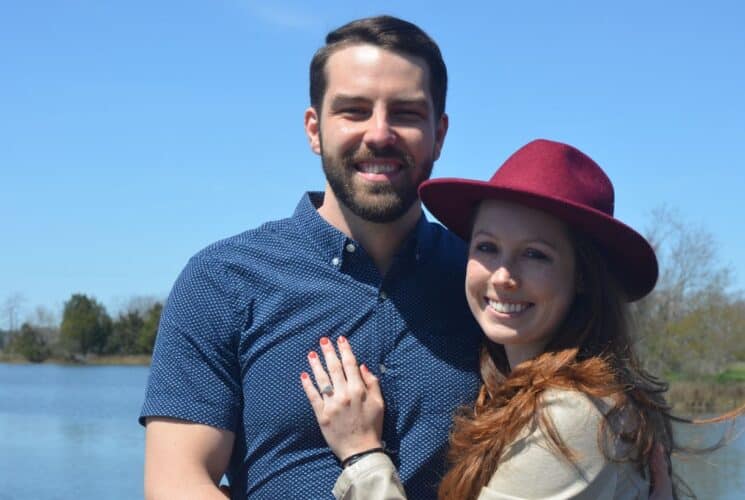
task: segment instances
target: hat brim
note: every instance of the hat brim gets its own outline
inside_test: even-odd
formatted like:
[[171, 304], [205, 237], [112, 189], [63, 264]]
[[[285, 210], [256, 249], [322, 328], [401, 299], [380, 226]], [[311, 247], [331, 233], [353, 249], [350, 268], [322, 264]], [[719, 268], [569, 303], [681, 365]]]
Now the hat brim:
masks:
[[610, 269], [624, 290], [629, 301], [637, 300], [648, 294], [655, 286], [658, 276], [658, 264], [654, 251], [645, 238], [628, 226], [603, 212], [567, 200], [496, 185], [482, 181], [453, 178], [440, 178], [426, 181], [419, 187], [419, 195], [426, 208], [444, 225], [466, 241], [470, 239], [472, 218], [479, 203], [485, 200], [502, 200], [519, 204], [543, 211], [565, 222], [573, 229], [592, 238], [599, 246], [607, 259]]

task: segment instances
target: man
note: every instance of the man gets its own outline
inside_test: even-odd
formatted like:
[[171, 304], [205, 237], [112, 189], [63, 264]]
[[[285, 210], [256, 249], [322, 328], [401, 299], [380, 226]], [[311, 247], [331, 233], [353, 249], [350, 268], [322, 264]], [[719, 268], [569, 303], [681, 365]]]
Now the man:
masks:
[[321, 156], [327, 183], [323, 193], [306, 193], [293, 215], [216, 243], [193, 256], [173, 287], [161, 320], [141, 422], [146, 423], [145, 491], [148, 498], [224, 498], [216, 485], [227, 472], [233, 498], [304, 499], [329, 498], [340, 468], [321, 435], [297, 376], [308, 367], [306, 357], [322, 337], [348, 336], [359, 360], [377, 372], [386, 403], [383, 437], [411, 499], [436, 498], [437, 483], [444, 470], [444, 453], [453, 411], [474, 398], [478, 387], [477, 358], [481, 335], [465, 304], [463, 288], [466, 250], [463, 242], [422, 215], [416, 187], [429, 176], [443, 145], [448, 126], [445, 104], [447, 72], [437, 45], [417, 25], [385, 16], [354, 21], [330, 33], [311, 63], [310, 82], [311, 107], [305, 111], [305, 127], [312, 151]]
[[355, 21], [332, 32], [311, 63], [311, 106], [305, 113], [305, 127], [312, 151], [321, 156], [327, 183], [324, 192], [305, 195], [291, 218], [273, 222], [215, 244], [193, 257], [173, 287], [161, 321], [142, 418], [147, 421], [145, 484], [148, 498], [221, 498], [216, 486], [223, 472], [228, 474], [233, 498], [328, 498], [340, 468], [321, 435], [297, 377], [307, 366], [307, 353], [317, 347], [320, 337], [348, 336], [359, 358], [378, 374], [387, 404], [384, 437], [411, 498], [433, 498], [444, 467], [443, 454], [454, 409], [472, 400], [478, 387], [477, 354], [481, 337], [465, 305], [462, 292], [465, 255], [464, 242], [423, 218], [416, 187], [429, 176], [443, 145], [448, 125], [445, 104], [447, 73], [437, 45], [417, 26], [389, 16]]

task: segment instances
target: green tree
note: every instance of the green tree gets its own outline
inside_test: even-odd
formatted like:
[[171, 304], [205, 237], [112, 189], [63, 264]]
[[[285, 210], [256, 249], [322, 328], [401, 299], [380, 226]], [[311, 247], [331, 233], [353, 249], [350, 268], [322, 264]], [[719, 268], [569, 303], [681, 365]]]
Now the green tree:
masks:
[[106, 344], [105, 351], [108, 354], [136, 354], [140, 351], [138, 342], [144, 322], [138, 311], [134, 310], [125, 313], [120, 313], [118, 318], [113, 324], [111, 333], [108, 337]]
[[149, 354], [152, 353], [163, 307], [161, 303], [157, 301], [147, 312], [146, 317], [138, 339], [138, 345], [141, 352]]
[[60, 331], [60, 339], [65, 348], [72, 354], [81, 354], [86, 355], [91, 352], [100, 354], [103, 350], [112, 328], [112, 323], [103, 305], [99, 304], [96, 300], [83, 294], [75, 294], [65, 303]]
[[50, 354], [50, 350], [43, 332], [27, 323], [24, 323], [21, 327], [20, 331], [11, 339], [9, 347], [10, 351], [21, 355], [30, 361], [36, 363], [41, 362], [48, 358]]

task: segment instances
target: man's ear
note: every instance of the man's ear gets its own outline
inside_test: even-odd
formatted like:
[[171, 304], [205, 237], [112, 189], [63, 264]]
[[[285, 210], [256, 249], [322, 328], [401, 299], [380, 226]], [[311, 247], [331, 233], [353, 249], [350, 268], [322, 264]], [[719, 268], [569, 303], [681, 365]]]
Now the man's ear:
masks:
[[304, 114], [304, 128], [309, 141], [310, 147], [313, 152], [319, 155], [321, 154], [320, 135], [320, 118], [315, 108], [311, 106], [312, 107], [307, 108]]
[[434, 159], [435, 161], [439, 159], [447, 132], [449, 124], [449, 118], [447, 114], [443, 113], [436, 125], [435, 134], [435, 138]]

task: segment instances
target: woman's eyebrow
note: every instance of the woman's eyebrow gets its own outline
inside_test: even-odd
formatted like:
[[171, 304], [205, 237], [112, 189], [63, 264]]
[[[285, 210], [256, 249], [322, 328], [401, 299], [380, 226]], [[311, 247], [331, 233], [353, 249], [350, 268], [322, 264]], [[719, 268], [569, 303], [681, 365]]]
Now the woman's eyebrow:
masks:
[[[543, 237], [539, 236], [529, 236], [519, 240], [519, 243], [524, 244], [528, 244], [539, 243], [544, 245], [554, 250], [558, 250], [558, 246], [553, 242], [548, 240]], [[479, 229], [473, 233], [473, 237], [480, 236], [485, 236], [494, 239], [499, 239], [497, 236], [487, 230]]]

